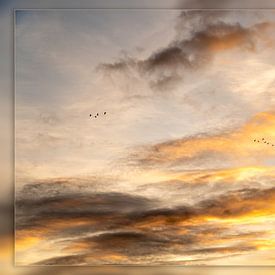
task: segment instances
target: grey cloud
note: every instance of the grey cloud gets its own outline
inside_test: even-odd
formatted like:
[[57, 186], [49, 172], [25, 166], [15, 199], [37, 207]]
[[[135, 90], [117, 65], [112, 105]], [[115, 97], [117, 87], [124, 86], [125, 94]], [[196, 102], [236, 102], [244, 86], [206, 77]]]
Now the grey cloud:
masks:
[[[101, 64], [98, 68], [100, 72], [115, 79], [117, 73], [121, 73], [125, 76], [138, 74], [143, 79], [145, 79], [150, 87], [156, 90], [162, 90], [166, 88], [173, 87], [185, 78], [185, 72], [190, 70], [194, 71], [199, 69], [210, 63], [215, 53], [221, 51], [229, 49], [240, 48], [249, 51], [255, 51], [257, 43], [256, 33], [261, 31], [260, 24], [249, 27], [242, 26], [238, 23], [230, 23], [222, 21], [222, 16], [225, 12], [189, 11], [183, 11], [179, 17], [179, 22], [176, 26], [177, 32], [177, 37], [170, 44], [150, 55], [147, 59], [141, 60], [129, 57], [120, 60], [116, 62], [112, 63]], [[193, 16], [195, 17], [190, 21], [196, 24], [191, 26], [189, 32], [182, 22], [188, 21]]]
[[[156, 205], [156, 201], [150, 200], [144, 197], [114, 192], [104, 193], [81, 193], [77, 192], [71, 193], [66, 193], [65, 189], [63, 194], [57, 194], [53, 196], [35, 199], [30, 197], [17, 199], [16, 203], [17, 215], [17, 230], [24, 229], [37, 229], [42, 228], [49, 229], [48, 234], [58, 234], [59, 230], [55, 228], [55, 221], [65, 221], [68, 219], [72, 220], [72, 227], [66, 228], [60, 233], [64, 235], [79, 235], [86, 232], [94, 232], [98, 230], [104, 230], [119, 227], [129, 223], [127, 217], [128, 213], [139, 211], [144, 211], [153, 207]], [[88, 222], [86, 225], [74, 227], [73, 221], [78, 219], [84, 219]], [[32, 186], [30, 186], [30, 190], [32, 190]]]
[[[257, 248], [244, 242], [236, 246], [214, 246], [194, 249], [193, 247], [200, 247], [201, 237], [196, 237], [196, 231], [199, 232], [203, 227], [203, 226], [199, 229], [196, 228], [192, 234], [187, 234], [180, 236], [172, 232], [166, 236], [163, 232], [158, 232], [154, 234], [142, 232], [122, 232], [106, 233], [90, 238], [85, 238], [77, 240], [74, 244], [83, 244], [87, 245], [87, 249], [81, 254], [73, 256], [54, 258], [44, 261], [42, 263], [51, 265], [52, 264], [106, 264], [118, 263], [135, 264], [141, 257], [144, 264], [173, 264], [173, 262], [161, 260], [160, 259], [171, 253], [181, 255], [195, 255], [194, 260], [190, 260], [182, 261], [182, 263], [186, 262], [212, 260], [218, 257], [223, 257], [237, 255], [251, 251]], [[118, 262], [112, 261], [111, 257], [106, 259], [106, 255], [118, 255], [124, 258]], [[226, 232], [217, 228], [211, 228], [218, 234]], [[257, 236], [257, 234], [251, 234], [251, 238]], [[242, 238], [242, 233], [235, 238]], [[215, 255], [220, 255], [224, 253], [224, 256], [212, 256]], [[152, 256], [154, 257], [154, 261], [152, 261]], [[101, 256], [105, 257], [102, 260]]]
[[200, 254], [217, 253], [236, 253], [245, 252], [253, 250], [255, 250], [255, 246], [233, 246], [231, 247], [216, 247], [200, 249], [192, 250], [188, 253], [193, 254]]
[[[205, 261], [213, 254], [225, 254], [230, 255], [258, 249], [242, 239], [246, 237], [251, 239], [264, 236], [265, 232], [259, 232], [255, 235], [248, 232], [239, 232], [234, 235], [227, 228], [223, 228], [218, 225], [210, 227], [204, 222], [203, 217], [207, 216], [221, 218], [237, 217], [251, 213], [255, 210], [260, 211], [266, 209], [269, 203], [273, 201], [275, 196], [275, 188], [255, 189], [243, 189], [234, 191], [197, 202], [192, 205], [181, 205], [174, 207], [161, 207], [158, 201], [140, 196], [135, 196], [122, 193], [85, 193], [77, 192], [65, 195], [67, 193], [37, 199], [29, 196], [23, 197], [16, 201], [17, 211], [16, 227], [17, 233], [29, 231], [33, 234], [44, 232], [42, 238], [49, 238], [64, 245], [69, 248], [75, 244], [85, 244], [86, 248], [79, 254], [66, 257], [49, 259], [39, 263], [52, 265], [57, 264], [93, 264], [112, 263], [112, 259], [108, 260], [103, 256], [111, 254], [128, 257], [122, 261], [131, 263], [135, 262], [134, 257], [144, 257], [142, 263], [146, 262], [146, 257], [153, 257], [158, 261], [158, 256], [174, 253], [181, 255], [189, 255], [205, 254]], [[226, 245], [222, 248], [207, 244], [209, 232], [216, 232], [215, 241], [235, 239], [242, 241], [238, 247], [234, 247]], [[78, 224], [78, 219], [85, 219], [87, 224]], [[178, 229], [184, 229], [187, 232], [179, 234]], [[198, 220], [198, 224], [189, 221]], [[30, 192], [34, 187], [30, 186]], [[66, 241], [60, 241], [65, 237]], [[50, 188], [49, 184], [44, 184]]]
[[[25, 226], [31, 226], [36, 223], [51, 218], [65, 219], [69, 217], [73, 218], [84, 217], [89, 217], [92, 219], [98, 219], [107, 225], [123, 226], [133, 226], [137, 223], [150, 221], [152, 219], [160, 219], [166, 224], [177, 224], [177, 222], [186, 220], [203, 215], [212, 215], [216, 217], [233, 217], [249, 213], [258, 207], [264, 208], [263, 202], [272, 201], [275, 195], [275, 188], [264, 189], [246, 188], [247, 189], [234, 190], [212, 198], [203, 200], [192, 205], [185, 205], [169, 208], [158, 206], [158, 201], [140, 196], [136, 196], [120, 193], [102, 193], [86, 194], [76, 193], [69, 195], [61, 195], [53, 197], [41, 199], [26, 199], [22, 198], [16, 201], [18, 220], [18, 228], [25, 219]], [[112, 221], [106, 218], [113, 217]]]
[[43, 123], [47, 125], [54, 126], [58, 124], [59, 122], [60, 124], [60, 119], [56, 114], [52, 113], [42, 112], [44, 113], [40, 113], [38, 118], [38, 122]]
[[40, 261], [33, 264], [34, 266], [37, 265], [50, 265], [48, 266], [55, 265], [59, 265], [63, 266], [70, 265], [82, 265], [86, 263], [85, 259], [86, 255], [71, 255], [69, 256], [64, 256], [56, 257]]
[[153, 254], [164, 254], [167, 247], [171, 246], [171, 240], [163, 238], [155, 234], [135, 232], [118, 232], [114, 233], [107, 233], [88, 239], [87, 238], [83, 240], [86, 243], [92, 243], [91, 249], [102, 251], [107, 251], [119, 253], [124, 254], [128, 256], [141, 256]]
[[49, 180], [43, 180], [35, 182], [26, 183], [22, 188], [18, 188], [16, 196], [19, 202], [21, 198], [26, 199], [32, 199], [34, 198], [39, 199], [55, 197], [62, 196], [69, 196], [76, 193], [79, 194], [89, 192], [91, 187], [94, 193], [101, 192], [106, 188], [109, 189], [112, 184], [116, 184], [118, 179], [113, 177], [112, 178], [108, 177], [96, 176], [89, 176], [91, 177], [75, 178], [60, 178]]

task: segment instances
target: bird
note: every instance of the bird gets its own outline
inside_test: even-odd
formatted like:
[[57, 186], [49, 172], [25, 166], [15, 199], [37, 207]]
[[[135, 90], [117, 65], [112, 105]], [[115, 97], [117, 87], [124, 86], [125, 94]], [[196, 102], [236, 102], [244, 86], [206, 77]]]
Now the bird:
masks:
[[[266, 140], [264, 139], [266, 138], [261, 138], [261, 142], [267, 145], [269, 145], [273, 147], [275, 146], [275, 144], [273, 144], [270, 142]], [[258, 142], [259, 144], [260, 140], [258, 140], [254, 139], [254, 142]]]
[[[97, 113], [94, 115], [94, 119], [95, 118], [99, 117], [99, 113]], [[103, 115], [106, 115], [108, 113], [105, 111], [104, 110]], [[92, 114], [89, 114], [90, 117], [92, 117]]]

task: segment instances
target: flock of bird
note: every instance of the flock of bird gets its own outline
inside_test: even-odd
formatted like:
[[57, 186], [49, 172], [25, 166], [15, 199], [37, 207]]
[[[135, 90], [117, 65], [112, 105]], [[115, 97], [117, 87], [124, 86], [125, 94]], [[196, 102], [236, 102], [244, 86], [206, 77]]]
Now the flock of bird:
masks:
[[266, 144], [266, 145], [270, 145], [270, 146], [274, 147], [275, 145], [270, 142], [269, 143], [266, 139], [265, 141], [265, 138], [263, 138], [260, 140], [254, 139], [254, 143], [255, 142], [261, 143], [259, 142]]
[[[264, 139], [266, 138], [262, 138], [261, 140], [254, 139], [254, 142], [263, 143], [267, 145], [269, 145], [273, 147], [275, 146], [275, 145], [271, 143], [266, 140]], [[99, 115], [99, 113], [95, 113], [97, 114], [95, 115], [90, 114], [90, 117], [94, 116], [94, 118], [97, 118]], [[101, 114], [105, 115], [107, 114], [107, 113], [106, 111]]]
[[[99, 113], [95, 113], [97, 114], [95, 115], [90, 114], [90, 117], [94, 116], [94, 118], [97, 118], [99, 115]], [[106, 115], [107, 114], [106, 110], [104, 113], [103, 111], [103, 115]]]

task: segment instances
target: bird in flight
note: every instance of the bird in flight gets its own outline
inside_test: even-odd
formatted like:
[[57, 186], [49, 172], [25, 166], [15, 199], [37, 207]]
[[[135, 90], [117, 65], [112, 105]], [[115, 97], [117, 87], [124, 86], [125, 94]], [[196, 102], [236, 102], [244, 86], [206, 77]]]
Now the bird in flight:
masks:
[[266, 145], [270, 145], [270, 146], [274, 147], [275, 145], [270, 142], [269, 143], [266, 139], [265, 141], [265, 138], [262, 138], [261, 141], [256, 139], [252, 140], [255, 142], [261, 143], [259, 142], [266, 144]]
[[[94, 119], [95, 118], [99, 117], [99, 113], [96, 113], [96, 115], [94, 115]], [[106, 115], [107, 114], [106, 110], [104, 113], [103, 111], [103, 115]], [[91, 117], [92, 117], [92, 114], [88, 115]]]

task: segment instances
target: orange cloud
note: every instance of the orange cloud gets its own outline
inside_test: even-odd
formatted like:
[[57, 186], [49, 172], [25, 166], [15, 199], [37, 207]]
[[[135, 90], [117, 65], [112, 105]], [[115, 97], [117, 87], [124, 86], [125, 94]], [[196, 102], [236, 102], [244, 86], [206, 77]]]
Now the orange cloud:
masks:
[[247, 167], [242, 167], [223, 169], [197, 170], [193, 170], [185, 172], [177, 173], [171, 173], [170, 180], [179, 180], [191, 184], [203, 184], [216, 182], [229, 183], [233, 184], [238, 182], [243, 181], [251, 180], [257, 178], [264, 178], [266, 177], [271, 178], [275, 177], [275, 167], [257, 166], [249, 166]]
[[247, 158], [260, 159], [268, 157], [275, 157], [275, 147], [265, 145], [265, 144], [254, 142], [254, 139], [258, 140], [262, 140], [263, 137], [275, 145], [275, 114], [264, 112], [256, 115], [243, 126], [230, 132], [211, 136], [198, 136], [176, 140], [158, 144], [151, 147], [147, 147], [143, 150], [135, 155], [140, 163], [145, 162], [144, 163], [153, 165], [156, 164], [164, 164], [183, 159], [191, 159], [199, 156], [203, 153], [220, 153], [230, 158]]

